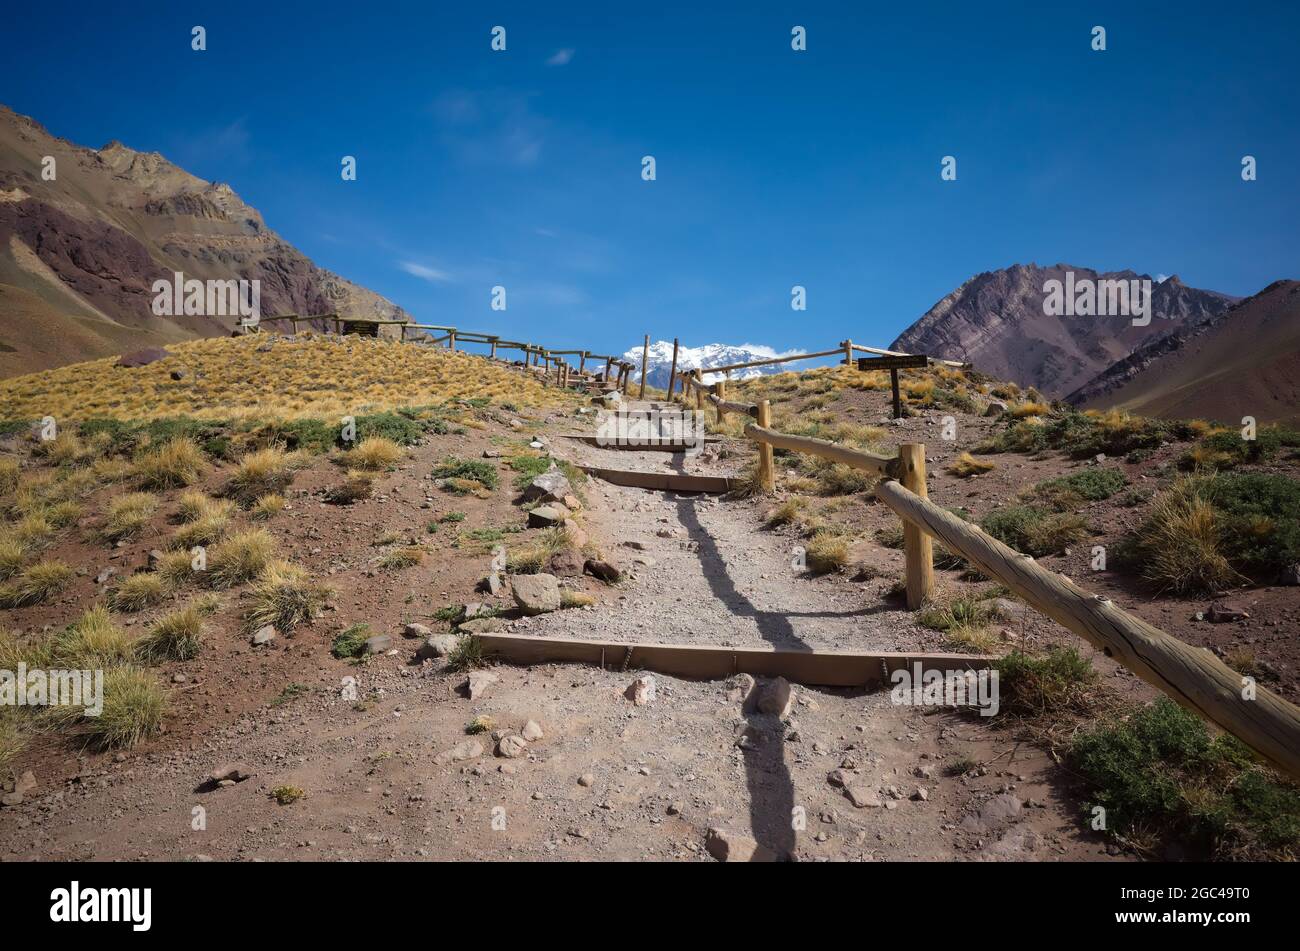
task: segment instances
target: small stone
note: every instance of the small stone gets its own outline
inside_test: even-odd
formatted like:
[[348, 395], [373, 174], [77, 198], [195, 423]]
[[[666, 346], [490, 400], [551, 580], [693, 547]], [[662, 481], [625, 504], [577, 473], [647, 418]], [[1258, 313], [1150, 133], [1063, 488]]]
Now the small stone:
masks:
[[384, 653], [391, 648], [392, 640], [390, 636], [385, 634], [381, 634], [367, 639], [364, 643], [364, 652], [368, 655], [375, 655]]
[[114, 567], [109, 567], [104, 569], [98, 574], [96, 576], [95, 580], [96, 584], [104, 584], [117, 574], [117, 569]]
[[594, 785], [595, 779], [594, 775], [591, 773], [584, 773], [579, 777], [577, 781], [579, 785], [585, 788], [588, 788]]
[[1250, 618], [1250, 614], [1243, 608], [1237, 605], [1221, 602], [1213, 603], [1207, 613], [1208, 620], [1212, 623], [1226, 623]]
[[513, 759], [523, 756], [527, 748], [527, 743], [522, 736], [514, 734], [508, 734], [499, 739], [496, 751], [499, 756]]
[[209, 773], [209, 778], [213, 783], [229, 782], [236, 783], [245, 781], [254, 775], [252, 768], [242, 763], [231, 763], [216, 768]]
[[569, 512], [563, 505], [555, 504], [539, 506], [528, 513], [528, 528], [543, 528], [555, 526], [563, 522], [569, 516]]
[[523, 738], [530, 743], [539, 741], [544, 738], [544, 733], [540, 725], [534, 720], [531, 719], [526, 722], [521, 731]]
[[500, 679], [495, 675], [485, 671], [475, 671], [470, 673], [467, 679], [462, 685], [462, 689], [471, 700], [480, 698], [491, 685], [496, 683]]
[[706, 833], [705, 846], [710, 855], [722, 862], [774, 862], [776, 858], [773, 852], [750, 837], [739, 833], [712, 827]]
[[647, 705], [656, 699], [656, 681], [652, 675], [643, 675], [631, 683], [624, 691], [624, 695], [637, 706]]
[[918, 801], [928, 801], [929, 797], [929, 791], [924, 787], [917, 786], [911, 795], [911, 799]]
[[554, 575], [540, 573], [531, 575], [517, 575], [512, 578], [511, 586], [514, 599], [524, 614], [532, 616], [557, 611], [560, 607], [560, 592], [557, 579]]
[[438, 765], [447, 765], [479, 758], [483, 753], [483, 746], [478, 740], [464, 740], [450, 749], [436, 755], [433, 761]]
[[855, 808], [878, 808], [882, 806], [882, 801], [876, 791], [862, 786], [845, 786], [844, 793]]
[[255, 646], [261, 646], [269, 644], [276, 639], [276, 629], [271, 625], [265, 625], [257, 630], [252, 637], [252, 644]]
[[433, 631], [426, 625], [418, 623], [409, 623], [405, 625], [403, 633], [407, 638], [427, 638], [433, 634]]
[[755, 694], [755, 708], [761, 713], [784, 719], [789, 716], [794, 700], [793, 692], [790, 684], [783, 676], [759, 681]]
[[568, 480], [558, 468], [554, 468], [537, 476], [523, 492], [524, 501], [539, 501], [544, 503], [559, 502], [567, 495], [572, 494], [572, 487]]
[[496, 617], [481, 617], [461, 623], [458, 627], [460, 631], [475, 634], [496, 633], [504, 627], [503, 619]]
[[457, 636], [450, 634], [430, 635], [417, 651], [415, 656], [417, 660], [436, 659], [450, 656], [456, 649], [460, 640]]
[[598, 559], [588, 559], [584, 565], [584, 571], [609, 584], [614, 584], [619, 582], [622, 576], [620, 570], [609, 562]]

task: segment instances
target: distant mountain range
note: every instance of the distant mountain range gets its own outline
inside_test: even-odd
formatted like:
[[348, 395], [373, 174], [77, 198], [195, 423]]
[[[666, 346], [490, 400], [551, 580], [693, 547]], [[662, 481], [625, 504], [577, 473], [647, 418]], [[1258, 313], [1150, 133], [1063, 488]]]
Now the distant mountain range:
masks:
[[0, 375], [11, 375], [167, 342], [229, 332], [237, 319], [194, 316], [160, 317], [152, 312], [152, 283], [180, 271], [188, 280], [260, 280], [262, 315], [340, 313], [354, 316], [407, 319], [400, 306], [321, 268], [267, 227], [258, 211], [242, 201], [229, 186], [198, 179], [155, 153], [142, 153], [114, 141], [95, 151], [53, 136], [38, 123], [0, 105], [0, 361]]
[[[1061, 398], [1086, 384], [1140, 347], [1173, 332], [1200, 324], [1221, 314], [1238, 299], [1227, 294], [1188, 287], [1175, 276], [1159, 281], [1131, 271], [1105, 272], [1063, 264], [1045, 267], [1019, 264], [974, 276], [936, 304], [890, 344], [891, 349], [970, 362], [983, 372], [1035, 388], [1051, 398]], [[1051, 315], [1045, 304], [1049, 282], [1075, 285], [1151, 280], [1151, 320], [1144, 326], [1137, 326], [1130, 315], [1106, 316]]]
[[[696, 347], [679, 347], [677, 361], [678, 371], [729, 365], [767, 359], [781, 355], [771, 348], [753, 345], [708, 344]], [[673, 356], [673, 342], [660, 340], [651, 343], [647, 360], [646, 381], [648, 386], [663, 389], [667, 387]], [[791, 369], [801, 369], [817, 365], [815, 361], [792, 364], [777, 364], [734, 371], [729, 375], [731, 379], [746, 379], [771, 373], [779, 373]], [[640, 382], [643, 348], [639, 346], [625, 352], [622, 357], [633, 364], [632, 380]], [[705, 382], [714, 382], [725, 374], [706, 374]]]

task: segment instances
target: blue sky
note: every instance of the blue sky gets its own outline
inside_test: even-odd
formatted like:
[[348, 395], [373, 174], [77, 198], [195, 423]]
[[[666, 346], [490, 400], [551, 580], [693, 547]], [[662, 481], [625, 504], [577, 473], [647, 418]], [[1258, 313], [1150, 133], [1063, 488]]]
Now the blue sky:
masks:
[[[1300, 15], [1293, 4], [1086, 3], [1021, 4], [707, 3], [321, 3], [134, 3], [113, 14], [101, 5], [9, 5], [0, 100], [77, 143], [97, 147], [112, 139], [162, 153], [201, 177], [228, 182], [281, 234], [320, 264], [398, 301], [420, 320], [599, 350], [629, 348], [646, 332], [690, 344], [755, 342], [781, 349], [823, 347], [844, 338], [882, 346], [962, 281], [978, 272], [1027, 261], [1176, 274], [1189, 284], [1245, 296], [1282, 277], [1299, 277], [1300, 61], [1294, 50]], [[489, 310], [491, 286], [507, 287], [508, 311]], [[341, 180], [341, 156], [357, 156], [358, 181]], [[1243, 183], [1239, 162], [1256, 155], [1259, 181]], [[791, 311], [790, 288], [807, 287], [808, 311]], [[807, 27], [808, 51], [790, 50], [793, 25]], [[942, 156], [957, 157], [957, 181], [940, 181]], [[190, 28], [206, 27], [208, 51], [190, 50]], [[490, 50], [492, 26], [507, 28], [507, 51]], [[1090, 50], [1092, 26], [1107, 28], [1107, 51]], [[641, 181], [641, 157], [656, 157], [657, 181]]]

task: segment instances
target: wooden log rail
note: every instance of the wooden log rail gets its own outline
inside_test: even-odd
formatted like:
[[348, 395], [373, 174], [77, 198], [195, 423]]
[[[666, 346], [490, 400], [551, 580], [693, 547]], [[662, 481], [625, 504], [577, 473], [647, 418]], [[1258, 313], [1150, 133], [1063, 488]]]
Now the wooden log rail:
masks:
[[756, 441], [777, 448], [808, 453], [856, 468], [895, 479], [900, 471], [899, 456], [886, 456], [849, 448], [840, 444], [815, 438], [785, 434], [751, 422], [745, 426], [745, 434]]
[[892, 480], [877, 486], [876, 496], [906, 522], [937, 538], [991, 578], [998, 580], [1033, 607], [1081, 637], [1186, 708], [1215, 723], [1292, 776], [1300, 779], [1300, 708], [1257, 686], [1252, 699], [1243, 698], [1243, 679], [1208, 650], [1188, 645], [1123, 610], [1110, 599], [1090, 594], [1066, 578], [1042, 568], [1032, 557], [1019, 553]]

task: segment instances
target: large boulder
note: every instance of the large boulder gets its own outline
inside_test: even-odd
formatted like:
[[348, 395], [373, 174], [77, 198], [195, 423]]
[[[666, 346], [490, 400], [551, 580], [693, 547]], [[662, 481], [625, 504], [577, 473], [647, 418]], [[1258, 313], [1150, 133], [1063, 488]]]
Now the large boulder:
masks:
[[568, 518], [570, 514], [566, 507], [559, 503], [551, 503], [538, 506], [528, 513], [528, 528], [541, 528], [554, 527], [560, 525]]
[[539, 501], [545, 503], [562, 503], [563, 498], [573, 492], [571, 484], [562, 471], [557, 468], [553, 468], [534, 478], [527, 488], [523, 491], [524, 500], [529, 501]]
[[520, 609], [527, 615], [536, 615], [560, 610], [561, 598], [558, 582], [555, 575], [540, 573], [531, 575], [514, 575], [511, 582], [513, 596]]

